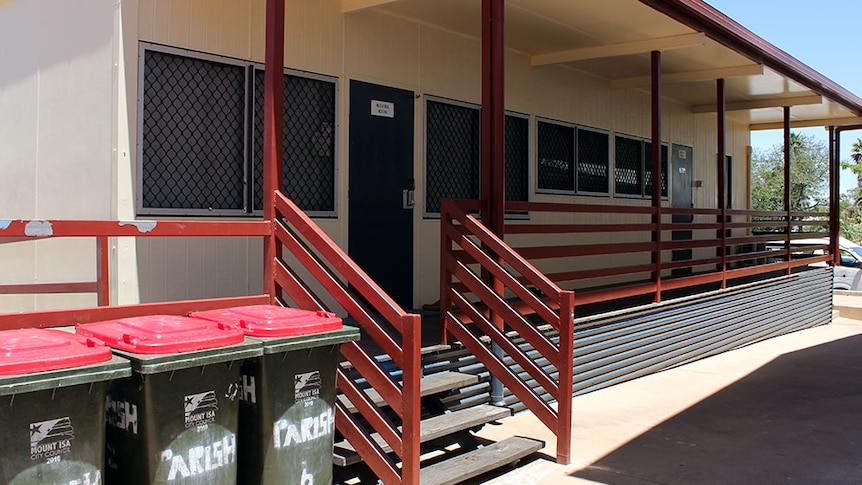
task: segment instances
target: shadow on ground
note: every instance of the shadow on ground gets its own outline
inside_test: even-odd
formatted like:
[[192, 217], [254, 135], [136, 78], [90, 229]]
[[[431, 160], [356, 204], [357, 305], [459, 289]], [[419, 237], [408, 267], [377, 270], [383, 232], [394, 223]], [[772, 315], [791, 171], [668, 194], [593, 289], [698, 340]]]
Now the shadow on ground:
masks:
[[787, 354], [778, 358], [725, 389], [659, 425], [572, 476], [610, 485], [658, 483], [665, 484], [862, 484], [862, 336], [855, 336]]

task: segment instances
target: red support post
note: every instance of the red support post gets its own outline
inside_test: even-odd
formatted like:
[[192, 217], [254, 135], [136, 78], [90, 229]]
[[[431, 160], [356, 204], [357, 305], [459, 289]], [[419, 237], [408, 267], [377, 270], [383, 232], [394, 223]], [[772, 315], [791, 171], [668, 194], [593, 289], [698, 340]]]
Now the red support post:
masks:
[[483, 219], [492, 232], [502, 238], [504, 234], [505, 190], [504, 173], [505, 161], [504, 156], [505, 134], [505, 77], [504, 14], [505, 0], [483, 0], [482, 9], [483, 22], [482, 27], [482, 166], [481, 190], [482, 199], [488, 201], [488, 209]]
[[652, 219], [653, 230], [652, 237], [654, 248], [652, 255], [652, 262], [654, 266], [652, 278], [655, 285], [654, 301], [657, 303], [661, 301], [661, 251], [662, 241], [661, 224], [662, 220], [661, 209], [661, 84], [661, 51], [651, 51], [651, 119], [652, 129], [651, 133], [652, 141], [651, 165], [652, 203], [653, 212]]
[[829, 199], [830, 203], [829, 207], [830, 235], [830, 253], [833, 257], [832, 266], [840, 266], [840, 261], [839, 239], [840, 235], [840, 188], [839, 183], [840, 171], [839, 152], [837, 144], [837, 134], [834, 126], [828, 126], [829, 150]]
[[727, 208], [727, 196], [726, 137], [726, 102], [725, 79], [716, 79], [717, 126], [717, 203], [720, 211], [719, 220], [720, 227], [718, 237], [720, 244], [718, 257], [720, 258], [721, 288], [725, 289], [727, 285], [727, 246], [726, 242], [727, 232], [726, 226], [727, 222], [726, 212]]
[[[267, 0], [266, 9], [264, 100], [264, 219], [270, 222], [273, 229], [276, 223], [275, 192], [281, 188], [281, 169], [283, 157], [283, 110], [284, 28], [285, 4], [284, 0]], [[279, 293], [275, 280], [275, 264], [282, 254], [271, 228], [270, 234], [264, 238], [264, 293], [269, 294], [271, 303], [276, 303]]]
[[784, 207], [786, 212], [785, 243], [785, 249], [787, 257], [785, 273], [789, 276], [792, 272], [792, 268], [791, 264], [792, 256], [790, 239], [792, 227], [791, 212], [791, 137], [790, 126], [791, 122], [790, 111], [790, 106], [784, 107]]
[[[487, 202], [487, 209], [482, 215], [484, 224], [499, 238], [504, 239], [505, 190], [504, 175], [505, 161], [504, 157], [505, 131], [505, 47], [504, 18], [505, 0], [483, 0], [482, 7], [482, 160], [480, 188], [483, 200]], [[491, 403], [502, 402], [503, 385], [497, 378], [492, 375], [491, 386]], [[483, 269], [483, 277], [498, 295], [504, 295], [504, 285]], [[504, 330], [504, 323], [500, 315], [492, 314], [493, 325], [500, 330]], [[495, 346], [494, 353], [502, 359], [502, 350]]]

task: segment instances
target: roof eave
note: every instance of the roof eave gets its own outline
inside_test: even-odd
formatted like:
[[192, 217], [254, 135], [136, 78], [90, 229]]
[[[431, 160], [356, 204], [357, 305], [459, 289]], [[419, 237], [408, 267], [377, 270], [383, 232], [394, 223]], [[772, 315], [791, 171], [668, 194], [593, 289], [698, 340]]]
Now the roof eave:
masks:
[[700, 0], [639, 0], [644, 4], [696, 30], [704, 32], [708, 37], [745, 56], [797, 82], [843, 106], [856, 116], [862, 116], [862, 99], [820, 73], [755, 34], [721, 12]]

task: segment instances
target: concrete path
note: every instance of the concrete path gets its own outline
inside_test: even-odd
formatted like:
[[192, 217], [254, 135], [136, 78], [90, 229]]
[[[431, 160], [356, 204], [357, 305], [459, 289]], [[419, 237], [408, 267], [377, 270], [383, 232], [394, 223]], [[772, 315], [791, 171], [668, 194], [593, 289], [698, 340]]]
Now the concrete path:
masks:
[[[837, 316], [832, 324], [786, 335], [582, 396], [574, 397], [573, 464], [564, 467], [549, 459], [538, 459], [486, 483], [494, 485], [569, 484], [862, 484], [862, 321]], [[500, 426], [487, 426], [478, 434], [489, 439], [502, 439], [513, 434], [546, 440], [545, 454], [553, 457], [556, 444], [553, 435], [528, 411], [503, 420]]]

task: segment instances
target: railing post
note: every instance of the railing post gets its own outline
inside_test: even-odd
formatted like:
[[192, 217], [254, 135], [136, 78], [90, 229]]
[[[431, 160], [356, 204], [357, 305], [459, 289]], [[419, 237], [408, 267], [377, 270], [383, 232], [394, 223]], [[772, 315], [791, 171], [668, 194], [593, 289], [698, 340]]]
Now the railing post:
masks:
[[97, 306], [110, 306], [110, 242], [108, 237], [104, 236], [96, 237], [97, 249], [97, 282], [98, 286], [97, 295]]
[[651, 166], [652, 200], [653, 214], [651, 219], [653, 226], [652, 240], [654, 244], [651, 260], [654, 266], [653, 277], [655, 288], [654, 302], [659, 303], [662, 297], [661, 278], [662, 260], [661, 256], [662, 246], [662, 238], [661, 225], [662, 221], [661, 206], [661, 80], [661, 51], [651, 51], [651, 111], [652, 161]]
[[441, 206], [440, 229], [440, 288], [439, 301], [440, 323], [440, 342], [445, 345], [448, 344], [448, 324], [446, 315], [451, 306], [449, 295], [449, 291], [452, 284], [452, 276], [448, 269], [448, 265], [452, 248], [452, 243], [447, 234], [447, 227], [452, 225], [452, 215], [449, 209], [450, 200], [441, 200]]
[[725, 79], [721, 78], [716, 80], [717, 124], [717, 146], [718, 150], [717, 157], [717, 201], [720, 212], [719, 219], [720, 228], [719, 232], [720, 246], [719, 250], [721, 278], [721, 288], [725, 289], [727, 285], [727, 218], [726, 214], [727, 204], [727, 183], [726, 178], [727, 174], [726, 159], [726, 102]]
[[573, 374], [574, 322], [575, 294], [571, 291], [560, 291], [560, 325], [558, 375], [559, 396], [557, 412], [558, 416], [557, 435], [557, 463], [564, 464], [571, 464], [571, 446], [573, 411], [572, 395], [573, 389]]
[[403, 339], [402, 344], [404, 368], [402, 370], [402, 393], [404, 416], [402, 423], [402, 484], [413, 485], [418, 485], [420, 481], [420, 422], [421, 416], [420, 397], [420, 380], [422, 371], [421, 354], [421, 316], [411, 314], [405, 316], [402, 321], [403, 327]]

